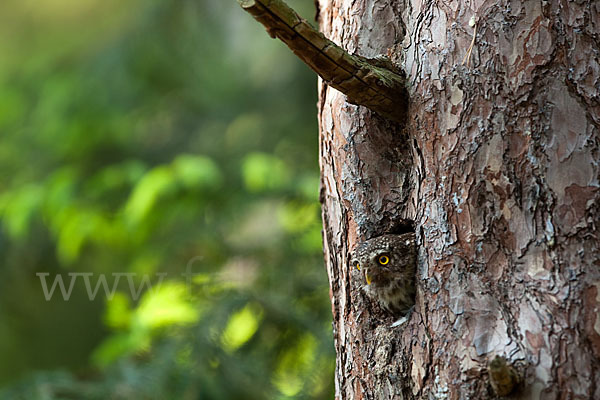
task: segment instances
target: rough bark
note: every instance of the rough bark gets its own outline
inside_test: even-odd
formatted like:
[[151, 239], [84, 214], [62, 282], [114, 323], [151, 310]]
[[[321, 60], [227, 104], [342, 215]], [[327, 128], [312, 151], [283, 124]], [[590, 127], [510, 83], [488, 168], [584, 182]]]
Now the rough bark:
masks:
[[[512, 398], [531, 399], [600, 399], [600, 265], [599, 212], [600, 42], [600, 3], [593, 1], [520, 1], [320, 0], [320, 30], [348, 52], [371, 58], [388, 53], [407, 75], [410, 95], [409, 122], [405, 130], [362, 107], [347, 104], [345, 96], [320, 81], [319, 110], [325, 255], [330, 282], [337, 359], [336, 386], [338, 399], [390, 399], [395, 398], [480, 399], [493, 397], [488, 375], [488, 362], [501, 355], [523, 380]], [[403, 230], [411, 220], [418, 236], [419, 252], [417, 308], [404, 328], [389, 328], [390, 319], [359, 292], [346, 257], [357, 242], [383, 233]]]

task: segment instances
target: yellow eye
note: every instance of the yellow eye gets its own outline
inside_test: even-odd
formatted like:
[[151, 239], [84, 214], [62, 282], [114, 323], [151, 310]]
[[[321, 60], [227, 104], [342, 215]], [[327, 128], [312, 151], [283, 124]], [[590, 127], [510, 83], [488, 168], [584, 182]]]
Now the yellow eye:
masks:
[[381, 265], [385, 265], [389, 263], [389, 257], [385, 255], [381, 255], [378, 260]]
[[359, 271], [360, 269], [360, 264], [361, 263], [357, 262], [356, 261], [355, 266]]

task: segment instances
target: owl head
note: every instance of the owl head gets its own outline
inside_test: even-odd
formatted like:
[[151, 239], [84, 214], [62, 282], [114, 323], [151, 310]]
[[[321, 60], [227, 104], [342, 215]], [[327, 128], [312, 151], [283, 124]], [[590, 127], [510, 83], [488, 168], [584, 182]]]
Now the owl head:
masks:
[[362, 274], [367, 285], [371, 285], [375, 287], [380, 287], [385, 285], [402, 270], [406, 268], [406, 257], [415, 254], [414, 245], [415, 236], [413, 232], [396, 236], [392, 234], [379, 236], [359, 243], [351, 255], [350, 261], [352, 267], [358, 269]]

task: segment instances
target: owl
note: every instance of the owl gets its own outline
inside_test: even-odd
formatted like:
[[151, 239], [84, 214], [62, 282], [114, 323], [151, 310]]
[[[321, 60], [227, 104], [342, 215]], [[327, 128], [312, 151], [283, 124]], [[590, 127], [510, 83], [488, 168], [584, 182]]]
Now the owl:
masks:
[[365, 284], [363, 288], [368, 297], [377, 302], [386, 310], [396, 316], [404, 316], [410, 311], [415, 302], [415, 280], [417, 255], [415, 233], [406, 233], [404, 234], [388, 234], [373, 238], [358, 244], [351, 256], [351, 265], [360, 271]]

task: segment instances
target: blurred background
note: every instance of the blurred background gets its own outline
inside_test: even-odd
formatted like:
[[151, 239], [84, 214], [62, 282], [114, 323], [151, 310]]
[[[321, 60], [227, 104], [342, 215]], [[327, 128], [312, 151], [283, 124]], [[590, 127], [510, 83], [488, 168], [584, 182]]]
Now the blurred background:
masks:
[[[316, 77], [280, 43], [269, 38], [262, 27], [231, 0], [2, 0], [0, 7], [0, 399], [332, 399], [334, 358], [327, 278], [323, 266], [318, 197], [318, 131], [316, 123]], [[314, 14], [313, 0], [288, 1], [311, 22]]]

